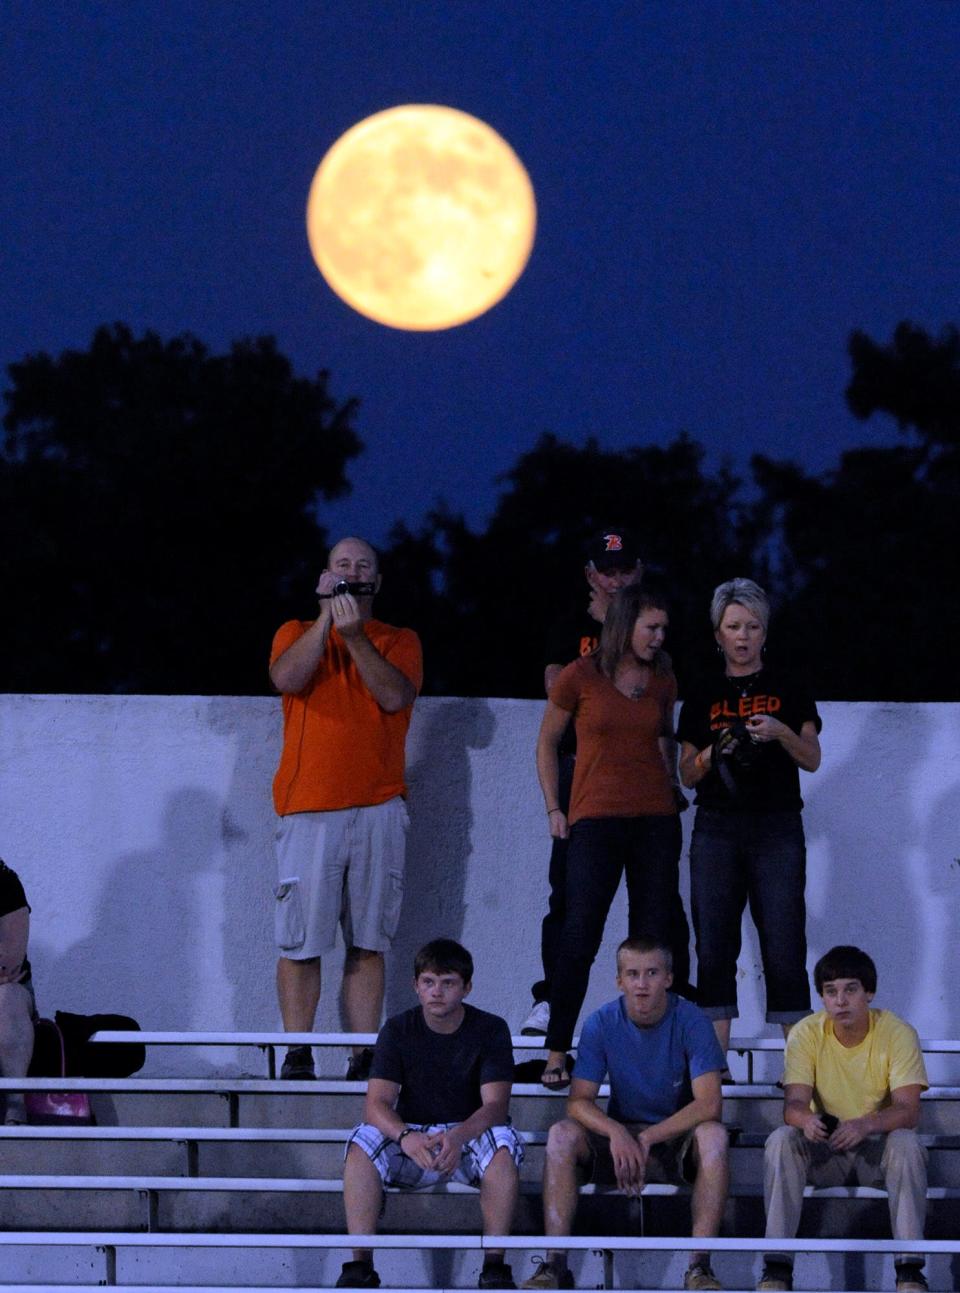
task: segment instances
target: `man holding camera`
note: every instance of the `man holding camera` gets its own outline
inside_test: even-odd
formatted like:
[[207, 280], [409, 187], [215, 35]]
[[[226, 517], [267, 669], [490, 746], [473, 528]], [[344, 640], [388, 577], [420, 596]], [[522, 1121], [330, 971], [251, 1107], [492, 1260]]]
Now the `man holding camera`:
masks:
[[[334, 545], [318, 582], [319, 612], [315, 621], [287, 621], [276, 633], [271, 650], [270, 677], [283, 699], [283, 749], [272, 792], [279, 820], [277, 839], [276, 933], [279, 951], [276, 987], [285, 1031], [312, 1031], [320, 993], [322, 956], [333, 950], [339, 922], [346, 947], [343, 983], [344, 1007], [348, 1031], [374, 1033], [379, 1029], [384, 989], [384, 956], [398, 925], [402, 895], [407, 819], [404, 778], [405, 739], [413, 703], [423, 681], [420, 640], [411, 629], [393, 627], [372, 618], [373, 601], [381, 582], [376, 551], [363, 539], [348, 536]], [[310, 1047], [290, 1047], [282, 1068], [283, 1078], [300, 1079], [315, 1077]], [[346, 1077], [357, 1081], [367, 1078], [372, 1051], [358, 1049], [351, 1059]]]

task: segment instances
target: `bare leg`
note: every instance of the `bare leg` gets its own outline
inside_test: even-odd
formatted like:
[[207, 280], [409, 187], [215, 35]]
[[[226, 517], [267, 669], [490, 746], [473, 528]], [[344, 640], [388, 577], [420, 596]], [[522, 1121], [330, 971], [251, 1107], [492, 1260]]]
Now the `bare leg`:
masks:
[[[485, 1235], [505, 1235], [511, 1232], [519, 1191], [518, 1170], [508, 1149], [501, 1147], [495, 1154], [482, 1178], [480, 1190], [480, 1203], [483, 1220], [483, 1231]], [[485, 1254], [490, 1258], [503, 1260], [504, 1250], [489, 1250]]]
[[[381, 952], [352, 947], [347, 952], [344, 965], [342, 995], [347, 1031], [363, 1033], [377, 1033], [379, 1029], [384, 995], [384, 958]], [[362, 1048], [354, 1047], [355, 1055]]]
[[[543, 1192], [544, 1222], [545, 1234], [552, 1236], [570, 1235], [578, 1202], [579, 1168], [589, 1159], [589, 1149], [586, 1136], [582, 1128], [570, 1119], [554, 1123], [549, 1132], [545, 1160]], [[547, 1252], [547, 1260], [559, 1270], [566, 1268], [566, 1250], [552, 1249]]]
[[281, 956], [277, 963], [277, 991], [284, 1030], [290, 1032], [309, 1032], [313, 1030], [316, 1012], [320, 997], [321, 977], [321, 965], [320, 958], [296, 961]]
[[[726, 1129], [718, 1121], [699, 1124], [694, 1133], [694, 1149], [697, 1166], [692, 1198], [692, 1235], [699, 1237], [712, 1237], [718, 1235], [727, 1197], [729, 1177], [727, 1151], [728, 1143]], [[690, 1256], [691, 1264], [706, 1258], [709, 1254], [693, 1251]]]
[[[31, 997], [27, 989], [18, 983], [0, 984], [0, 1072], [5, 1078], [26, 1076], [32, 1056], [34, 1040], [34, 1029], [31, 1014]], [[26, 1123], [26, 1112], [23, 1093], [12, 1092], [7, 1094], [5, 1104], [5, 1118], [8, 1123]]]
[[[348, 1234], [376, 1234], [383, 1197], [383, 1191], [380, 1176], [367, 1154], [355, 1144], [350, 1146], [346, 1158], [344, 1170], [344, 1200]], [[371, 1249], [353, 1249], [353, 1256], [356, 1261], [372, 1261]]]

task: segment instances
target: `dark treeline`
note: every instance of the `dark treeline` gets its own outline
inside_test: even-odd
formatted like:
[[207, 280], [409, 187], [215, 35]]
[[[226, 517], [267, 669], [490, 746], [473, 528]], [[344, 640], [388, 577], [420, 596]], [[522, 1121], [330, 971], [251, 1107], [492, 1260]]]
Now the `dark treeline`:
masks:
[[[854, 332], [847, 402], [869, 435], [891, 415], [903, 433], [895, 447], [866, 446], [843, 454], [835, 470], [812, 477], [795, 465], [755, 456], [747, 479], [706, 467], [703, 447], [683, 434], [666, 446], [610, 451], [545, 435], [503, 478], [497, 507], [484, 533], [474, 533], [455, 512], [439, 508], [416, 530], [397, 524], [382, 558], [386, 579], [377, 614], [417, 628], [424, 640], [429, 693], [533, 698], [541, 695], [545, 639], [550, 626], [586, 602], [582, 552], [587, 538], [609, 524], [628, 525], [637, 535], [646, 561], [673, 592], [670, 646], [681, 682], [713, 650], [706, 611], [713, 586], [734, 574], [750, 575], [769, 588], [775, 607], [770, 649], [801, 663], [821, 699], [952, 700], [960, 699], [960, 612], [956, 606], [960, 553], [960, 335], [952, 328], [935, 338], [904, 322], [886, 345]], [[312, 588], [328, 541], [322, 507], [349, 489], [348, 466], [363, 448], [353, 428], [355, 402], [333, 403], [325, 374], [299, 379], [269, 337], [237, 344], [218, 357], [189, 335], [166, 341], [118, 326], [99, 329], [88, 351], [30, 357], [10, 366], [0, 470], [3, 601], [2, 685], [5, 691], [254, 694], [269, 691], [264, 664], [273, 630], [284, 618], [313, 614]]]

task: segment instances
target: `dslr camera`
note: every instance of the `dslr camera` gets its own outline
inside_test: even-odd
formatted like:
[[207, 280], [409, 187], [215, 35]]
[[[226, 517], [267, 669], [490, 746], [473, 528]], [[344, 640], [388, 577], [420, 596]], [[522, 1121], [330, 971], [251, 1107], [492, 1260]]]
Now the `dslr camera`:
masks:
[[743, 720], [737, 720], [720, 734], [714, 746], [714, 752], [720, 759], [729, 760], [738, 768], [748, 768], [754, 764], [759, 754], [759, 750]]

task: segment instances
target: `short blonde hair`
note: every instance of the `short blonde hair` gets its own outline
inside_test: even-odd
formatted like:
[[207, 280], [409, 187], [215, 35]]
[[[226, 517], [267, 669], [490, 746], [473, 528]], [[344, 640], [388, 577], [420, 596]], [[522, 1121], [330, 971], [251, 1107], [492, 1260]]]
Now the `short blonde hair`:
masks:
[[738, 577], [725, 582], [718, 586], [713, 593], [710, 609], [711, 622], [714, 630], [718, 630], [726, 610], [733, 603], [742, 605], [761, 622], [765, 633], [768, 628], [770, 613], [770, 602], [765, 592], [754, 580]]

